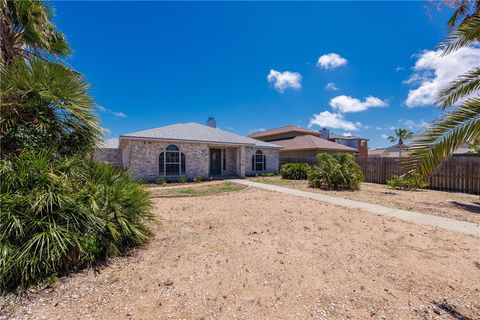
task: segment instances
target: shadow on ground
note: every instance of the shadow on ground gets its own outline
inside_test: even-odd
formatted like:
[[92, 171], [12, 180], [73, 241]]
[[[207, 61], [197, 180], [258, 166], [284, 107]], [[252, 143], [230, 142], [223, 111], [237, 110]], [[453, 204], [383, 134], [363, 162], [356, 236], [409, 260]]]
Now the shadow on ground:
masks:
[[480, 202], [468, 203], [464, 203], [456, 201], [452, 201], [449, 203], [451, 203], [457, 207], [471, 212], [474, 213], [480, 214]]
[[453, 319], [462, 320], [473, 320], [473, 318], [464, 315], [457, 311], [455, 306], [448, 303], [446, 301], [440, 302], [433, 301], [432, 303], [438, 308], [448, 313]]

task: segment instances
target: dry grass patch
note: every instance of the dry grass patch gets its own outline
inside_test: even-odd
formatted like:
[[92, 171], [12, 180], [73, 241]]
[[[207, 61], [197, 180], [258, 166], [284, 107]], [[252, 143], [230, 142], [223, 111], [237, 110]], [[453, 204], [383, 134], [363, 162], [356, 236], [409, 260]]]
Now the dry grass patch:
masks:
[[191, 183], [183, 186], [170, 187], [165, 187], [150, 189], [151, 196], [152, 198], [161, 197], [174, 197], [197, 196], [207, 196], [232, 192], [240, 191], [246, 189], [246, 186], [226, 181], [226, 182], [208, 184], [204, 185], [200, 184], [195, 184]]

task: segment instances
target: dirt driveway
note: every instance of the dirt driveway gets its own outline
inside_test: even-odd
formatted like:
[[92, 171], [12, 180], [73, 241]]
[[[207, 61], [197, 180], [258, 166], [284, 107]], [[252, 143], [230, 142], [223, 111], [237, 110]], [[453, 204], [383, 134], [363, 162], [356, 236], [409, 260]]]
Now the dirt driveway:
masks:
[[17, 307], [8, 319], [307, 319], [454, 319], [480, 319], [480, 240], [474, 237], [412, 224], [391, 218], [360, 212], [314, 201], [256, 189], [250, 189], [222, 195], [190, 198], [155, 198], [155, 209], [161, 223], [154, 228], [155, 236], [149, 244], [129, 257], [116, 259], [96, 273], [90, 270], [62, 279], [54, 288], [32, 296]]

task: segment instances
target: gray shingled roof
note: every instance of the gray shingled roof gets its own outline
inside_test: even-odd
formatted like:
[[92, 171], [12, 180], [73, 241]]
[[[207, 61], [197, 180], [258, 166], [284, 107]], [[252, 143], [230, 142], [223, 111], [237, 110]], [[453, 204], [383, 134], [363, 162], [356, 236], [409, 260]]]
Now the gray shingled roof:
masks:
[[142, 131], [121, 135], [120, 137], [148, 138], [151, 139], [178, 140], [217, 143], [221, 143], [256, 146], [259, 147], [282, 148], [281, 147], [273, 144], [235, 134], [216, 128], [214, 128], [193, 122], [188, 123], [181, 123]]

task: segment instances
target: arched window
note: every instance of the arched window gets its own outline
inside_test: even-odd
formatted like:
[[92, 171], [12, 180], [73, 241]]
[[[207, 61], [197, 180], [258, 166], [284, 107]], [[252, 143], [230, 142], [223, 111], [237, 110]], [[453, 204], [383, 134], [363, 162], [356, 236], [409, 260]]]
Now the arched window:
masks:
[[265, 171], [266, 169], [266, 158], [262, 151], [261, 150], [257, 150], [255, 154], [252, 157], [252, 170], [255, 171]]
[[184, 153], [180, 152], [179, 148], [175, 145], [168, 145], [165, 149], [165, 151], [160, 153], [159, 160], [159, 171], [160, 175], [167, 176], [180, 176], [185, 174], [185, 157]]

